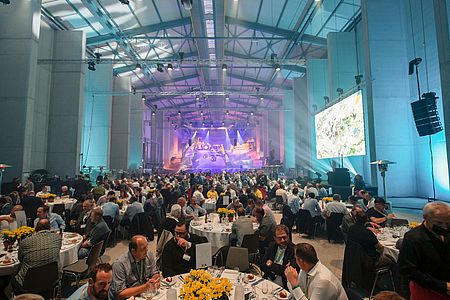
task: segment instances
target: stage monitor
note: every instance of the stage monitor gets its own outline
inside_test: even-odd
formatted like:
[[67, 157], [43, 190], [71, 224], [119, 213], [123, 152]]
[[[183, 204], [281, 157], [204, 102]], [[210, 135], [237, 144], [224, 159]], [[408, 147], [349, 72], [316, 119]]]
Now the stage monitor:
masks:
[[316, 114], [315, 117], [316, 143], [316, 153], [318, 159], [353, 156], [360, 156], [366, 154], [365, 147], [364, 119], [362, 99], [362, 92], [358, 91], [337, 103]]

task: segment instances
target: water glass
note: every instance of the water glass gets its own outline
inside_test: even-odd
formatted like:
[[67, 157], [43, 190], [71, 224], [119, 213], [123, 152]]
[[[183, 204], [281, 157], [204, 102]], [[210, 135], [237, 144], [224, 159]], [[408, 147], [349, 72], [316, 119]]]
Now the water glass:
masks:
[[269, 292], [269, 283], [265, 281], [266, 282], [261, 283], [261, 290], [263, 294], [268, 294]]

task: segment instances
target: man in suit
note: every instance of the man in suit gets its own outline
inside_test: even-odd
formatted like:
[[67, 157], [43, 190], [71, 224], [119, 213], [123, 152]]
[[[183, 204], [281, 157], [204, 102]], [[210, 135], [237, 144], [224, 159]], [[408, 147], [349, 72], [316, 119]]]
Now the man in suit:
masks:
[[290, 265], [299, 271], [299, 268], [296, 263], [295, 256], [295, 246], [289, 239], [289, 230], [286, 225], [280, 224], [275, 227], [274, 241], [269, 246], [262, 260], [261, 268], [265, 274], [265, 278], [269, 278], [270, 280], [287, 289], [287, 280], [284, 272], [287, 266]]
[[252, 220], [250, 216], [246, 216], [246, 212], [244, 208], [241, 207], [237, 209], [237, 211], [238, 219], [233, 222], [232, 227], [232, 232], [230, 235], [230, 244], [233, 245], [235, 244], [236, 246], [241, 247], [244, 235], [253, 234], [254, 234], [253, 224]]
[[259, 225], [257, 231], [259, 239], [259, 250], [262, 257], [264, 257], [265, 251], [273, 240], [273, 236], [275, 231], [275, 227], [276, 225], [273, 219], [268, 215], [267, 215], [262, 207], [257, 207], [253, 210], [253, 214], [257, 221]]
[[92, 227], [92, 225], [90, 217], [94, 204], [93, 200], [92, 199], [88, 199], [83, 202], [82, 206], [83, 210], [79, 216], [77, 220], [71, 220], [70, 223], [71, 226], [74, 227], [75, 232], [79, 233], [80, 235], [84, 235], [88, 233]]
[[179, 222], [175, 228], [175, 237], [166, 243], [162, 255], [162, 260], [161, 269], [163, 272], [163, 277], [168, 277], [189, 272], [192, 269], [196, 269], [196, 249], [195, 245], [208, 242], [206, 238], [188, 232], [188, 222]]

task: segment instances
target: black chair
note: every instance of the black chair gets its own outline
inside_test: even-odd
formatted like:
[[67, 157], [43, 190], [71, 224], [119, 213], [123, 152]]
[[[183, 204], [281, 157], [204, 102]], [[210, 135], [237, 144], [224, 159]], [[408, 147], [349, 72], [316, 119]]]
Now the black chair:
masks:
[[77, 287], [79, 287], [79, 283], [80, 277], [89, 273], [97, 263], [100, 255], [101, 250], [103, 246], [103, 240], [92, 246], [92, 247], [86, 260], [83, 259], [79, 260], [75, 263], [68, 266], [64, 267], [63, 274], [69, 275], [75, 277], [76, 281]]
[[241, 246], [243, 248], [247, 248], [248, 250], [249, 261], [252, 263], [256, 263], [258, 261], [259, 255], [259, 239], [258, 234], [246, 234], [248, 235], [244, 235]]
[[394, 227], [395, 226], [408, 226], [409, 222], [407, 219], [391, 219], [390, 222], [390, 226]]
[[[107, 246], [111, 245], [115, 245], [116, 240], [117, 236], [117, 224], [114, 222], [112, 217], [110, 216], [103, 216], [103, 218], [108, 227], [111, 231], [112, 239], [110, 235], [110, 238]], [[113, 241], [112, 242], [112, 243], [109, 242]]]
[[331, 213], [329, 217], [326, 220], [326, 226], [328, 241], [329, 242], [332, 240], [336, 242], [340, 242], [344, 239], [340, 226], [342, 224], [342, 220], [345, 214], [341, 213]]
[[284, 200], [282, 196], [276, 196], [275, 199], [275, 201], [274, 205], [275, 209], [276, 209], [283, 206], [284, 204]]
[[52, 213], [55, 213], [59, 215], [64, 218], [65, 216], [65, 205], [61, 203], [62, 204], [54, 204], [52, 211]]
[[37, 210], [39, 207], [44, 205], [41, 198], [37, 197], [25, 197], [21, 202], [21, 204], [24, 209], [27, 218], [27, 222], [28, 226], [34, 227], [33, 221], [37, 218]]
[[[60, 291], [60, 281], [58, 267], [58, 262], [54, 262], [38, 267], [28, 269], [23, 282], [23, 286], [21, 288], [21, 293], [27, 293], [42, 294], [53, 290], [53, 298], [56, 298]], [[45, 276], [42, 275], [45, 274]]]
[[292, 229], [294, 225], [296, 215], [293, 214], [290, 207], [288, 205], [284, 205], [282, 211], [282, 218], [280, 223], [285, 225], [288, 227], [289, 231], [289, 237], [292, 242]]
[[220, 248], [219, 248], [216, 253], [212, 256], [212, 260], [215, 266], [222, 267], [224, 267], [226, 263], [228, 254], [230, 247], [231, 246], [224, 246]]
[[150, 219], [144, 211], [143, 213], [139, 213], [134, 216], [131, 223], [130, 228], [130, 235], [131, 237], [135, 235], [141, 235], [145, 236], [150, 240], [148, 241], [153, 241], [154, 239], [154, 229]]
[[297, 224], [299, 228], [297, 229], [300, 233], [304, 233], [308, 234], [309, 237], [315, 238], [317, 227], [320, 223], [314, 221], [309, 210], [301, 209], [300, 209], [297, 216]]
[[99, 257], [98, 259], [100, 263], [103, 263], [101, 256], [105, 253], [106, 247], [107, 246], [111, 235], [111, 231], [107, 231], [109, 232], [103, 236], [101, 240], [103, 240], [103, 244], [100, 252]]

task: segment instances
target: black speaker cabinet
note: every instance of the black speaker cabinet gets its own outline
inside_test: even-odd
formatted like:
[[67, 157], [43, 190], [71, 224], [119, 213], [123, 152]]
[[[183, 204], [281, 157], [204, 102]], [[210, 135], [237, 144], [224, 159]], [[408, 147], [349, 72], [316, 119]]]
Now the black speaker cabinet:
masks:
[[335, 171], [329, 172], [327, 173], [328, 177], [328, 184], [332, 186], [350, 186], [350, 174], [347, 168], [336, 168]]
[[422, 99], [418, 101], [411, 103], [415, 123], [419, 136], [423, 136], [432, 135], [439, 132], [443, 130], [440, 119], [438, 113], [436, 102], [437, 97], [435, 97], [435, 92], [431, 92], [422, 95]]

